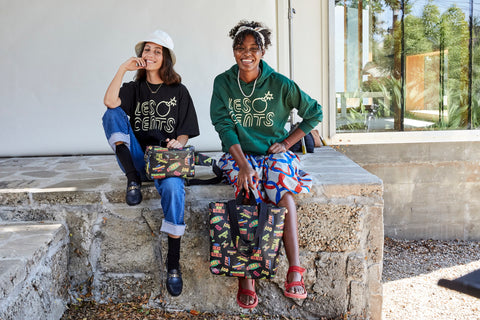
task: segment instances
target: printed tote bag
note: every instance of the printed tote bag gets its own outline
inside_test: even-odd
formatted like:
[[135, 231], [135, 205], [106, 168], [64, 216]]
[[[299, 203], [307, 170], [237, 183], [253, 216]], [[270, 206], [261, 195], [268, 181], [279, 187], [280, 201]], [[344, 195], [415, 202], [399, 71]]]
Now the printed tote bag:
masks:
[[279, 251], [281, 246], [286, 208], [278, 207], [264, 203], [257, 204], [251, 191], [248, 198], [249, 203], [245, 205], [245, 193], [243, 189], [236, 199], [225, 202], [213, 202], [209, 204], [210, 218], [210, 271], [214, 274], [235, 277], [241, 277], [257, 279], [269, 279], [275, 276], [278, 264]]

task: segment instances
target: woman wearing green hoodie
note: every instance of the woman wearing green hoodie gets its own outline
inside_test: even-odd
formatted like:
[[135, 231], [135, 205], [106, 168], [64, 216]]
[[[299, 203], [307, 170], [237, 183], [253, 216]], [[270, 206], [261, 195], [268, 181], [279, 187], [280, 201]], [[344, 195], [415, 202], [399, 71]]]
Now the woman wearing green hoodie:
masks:
[[[312, 182], [310, 176], [299, 168], [299, 158], [288, 149], [311, 131], [322, 119], [322, 107], [306, 94], [291, 80], [275, 71], [262, 59], [270, 43], [271, 31], [259, 22], [240, 21], [230, 32], [230, 36], [233, 40], [233, 53], [237, 64], [215, 78], [210, 110], [211, 119], [220, 138], [224, 154], [219, 162], [230, 183], [235, 187], [236, 196], [241, 189], [252, 189], [257, 200], [272, 203], [287, 208], [283, 239], [289, 264], [284, 293], [287, 297], [305, 299], [307, 295], [303, 279], [304, 270], [300, 265], [298, 241], [297, 215], [294, 194], [309, 192]], [[253, 279], [239, 278], [239, 289], [237, 295], [237, 303], [244, 308], [254, 308], [258, 302]], [[302, 121], [296, 130], [290, 133], [285, 128], [292, 109], [297, 109]]]

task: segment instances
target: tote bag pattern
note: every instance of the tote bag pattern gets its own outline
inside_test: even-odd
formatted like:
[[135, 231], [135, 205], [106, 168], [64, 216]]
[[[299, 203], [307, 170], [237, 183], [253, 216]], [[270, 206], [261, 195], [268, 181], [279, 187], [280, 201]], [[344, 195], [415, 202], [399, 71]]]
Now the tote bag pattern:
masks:
[[[210, 270], [212, 274], [236, 277], [241, 277], [257, 279], [269, 279], [275, 276], [278, 266], [278, 260], [283, 234], [284, 221], [286, 209], [263, 203], [256, 205], [243, 205], [237, 203], [239, 198], [226, 203], [222, 202], [209, 203], [210, 217], [210, 236], [211, 240], [210, 253]], [[250, 199], [254, 199], [252, 195]]]

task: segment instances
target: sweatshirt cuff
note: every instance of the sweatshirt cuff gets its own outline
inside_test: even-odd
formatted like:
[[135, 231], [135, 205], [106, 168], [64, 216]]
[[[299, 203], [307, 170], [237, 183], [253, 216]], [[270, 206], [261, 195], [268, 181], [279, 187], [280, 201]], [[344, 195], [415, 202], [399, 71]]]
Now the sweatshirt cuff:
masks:
[[299, 128], [306, 134], [310, 133], [310, 131], [315, 127], [310, 124], [311, 123], [306, 122], [302, 122], [299, 124]]
[[240, 143], [238, 138], [236, 134], [232, 132], [228, 132], [228, 133], [223, 134], [221, 138], [221, 141], [223, 141], [223, 144], [227, 151], [225, 152], [228, 152], [229, 148], [233, 145], [238, 144]]

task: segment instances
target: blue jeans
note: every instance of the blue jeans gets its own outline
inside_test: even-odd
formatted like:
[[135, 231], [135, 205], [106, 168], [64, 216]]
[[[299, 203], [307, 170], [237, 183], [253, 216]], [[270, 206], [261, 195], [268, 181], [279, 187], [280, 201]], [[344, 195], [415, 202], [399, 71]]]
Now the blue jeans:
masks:
[[[164, 218], [162, 222], [161, 231], [176, 236], [181, 236], [185, 233], [184, 212], [185, 193], [184, 184], [184, 179], [177, 177], [171, 177], [163, 179], [158, 179], [154, 180], [155, 186], [161, 198], [161, 203], [164, 214]], [[111, 148], [115, 151], [117, 142], [124, 142], [130, 151], [134, 165], [136, 169], [143, 181], [148, 181], [145, 170], [144, 153], [139, 142], [136, 138], [132, 129], [127, 114], [119, 107], [112, 109], [108, 108], [102, 119], [106, 137]], [[117, 158], [120, 168], [124, 170]]]

